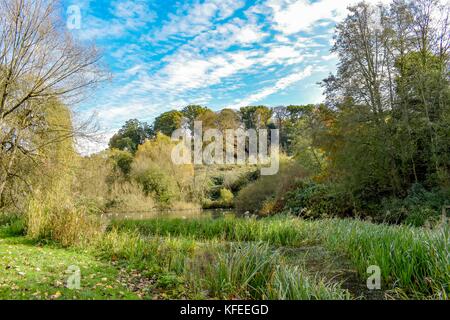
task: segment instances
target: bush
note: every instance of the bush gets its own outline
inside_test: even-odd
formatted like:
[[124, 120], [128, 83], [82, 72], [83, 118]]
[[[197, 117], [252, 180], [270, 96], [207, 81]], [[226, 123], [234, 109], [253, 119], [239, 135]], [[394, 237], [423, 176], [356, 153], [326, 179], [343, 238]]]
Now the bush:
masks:
[[113, 161], [114, 167], [114, 169], [118, 172], [119, 172], [124, 175], [122, 176], [128, 177], [131, 171], [132, 165], [134, 159], [132, 154], [129, 152], [115, 149], [111, 151], [111, 155], [110, 156]]
[[312, 182], [306, 182], [302, 181], [295, 189], [287, 193], [285, 199], [284, 211], [307, 218], [323, 218], [333, 216], [337, 216], [342, 217], [351, 215], [352, 208], [345, 196], [335, 190], [332, 186], [325, 184], [319, 184]]
[[[235, 204], [237, 212], [241, 214], [248, 212], [255, 214], [262, 214], [261, 210], [264, 205], [269, 203], [269, 199], [275, 199], [276, 202], [280, 201], [284, 201], [284, 194], [299, 182], [304, 176], [304, 171], [297, 163], [284, 159], [280, 165], [280, 170], [278, 174], [271, 176], [262, 176], [257, 180], [241, 190], [236, 198]], [[277, 212], [264, 212], [264, 215], [269, 215]]]
[[260, 170], [258, 169], [256, 170], [250, 171], [243, 174], [239, 176], [236, 180], [229, 183], [229, 189], [235, 194], [236, 194], [249, 184], [259, 179], [260, 177]]
[[450, 205], [450, 193], [442, 190], [437, 190], [427, 191], [421, 184], [414, 184], [408, 192], [408, 194], [404, 199], [394, 198], [386, 198], [382, 200], [380, 210], [382, 214], [378, 219], [389, 223], [403, 223], [414, 226], [422, 226], [429, 222], [435, 222], [440, 219], [443, 207]]
[[100, 220], [96, 217], [90, 214], [90, 209], [84, 206], [76, 206], [69, 197], [57, 192], [42, 195], [38, 192], [34, 198], [30, 201], [26, 214], [27, 236], [35, 240], [52, 240], [57, 242], [64, 246], [80, 245], [97, 240], [101, 236], [103, 229]]
[[232, 208], [234, 205], [234, 197], [233, 193], [229, 190], [225, 188], [221, 188], [219, 194], [218, 200], [204, 199], [202, 205], [203, 209], [207, 209]]
[[222, 188], [220, 191], [220, 197], [219, 199], [224, 205], [231, 206], [233, 205], [234, 196], [232, 192], [229, 190], [225, 188]]
[[142, 187], [146, 195], [152, 195], [155, 200], [161, 204], [166, 205], [170, 203], [175, 197], [175, 181], [165, 172], [156, 167], [154, 167], [135, 175], [135, 179]]
[[191, 200], [194, 177], [194, 170], [193, 165], [177, 165], [172, 162], [172, 150], [175, 145], [170, 138], [160, 134], [154, 139], [150, 140], [139, 146], [131, 170], [131, 175], [142, 187], [144, 191], [149, 195], [153, 195], [158, 203], [164, 206], [170, 205], [171, 202], [177, 200], [182, 201]]
[[0, 225], [0, 230], [3, 235], [13, 237], [18, 236], [22, 236], [26, 234], [26, 224], [25, 220], [21, 218], [16, 217], [9, 219], [6, 223], [5, 219]]

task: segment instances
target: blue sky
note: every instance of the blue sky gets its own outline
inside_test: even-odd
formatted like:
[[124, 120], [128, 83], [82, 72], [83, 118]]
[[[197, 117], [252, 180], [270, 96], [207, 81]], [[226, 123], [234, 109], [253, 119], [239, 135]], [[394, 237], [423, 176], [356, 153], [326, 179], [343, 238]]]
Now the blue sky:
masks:
[[96, 112], [104, 134], [102, 143], [90, 147], [99, 149], [108, 139], [127, 119], [136, 118], [150, 122], [160, 113], [190, 104], [201, 104], [217, 110], [227, 107], [234, 108], [247, 105], [266, 105], [271, 106], [322, 102], [322, 90], [316, 83], [335, 70], [337, 60], [329, 51], [333, 42], [333, 30], [336, 23], [345, 17], [347, 6], [356, 0], [258, 0], [254, 1], [238, 0], [193, 0], [185, 1], [163, 0], [95, 0], [64, 0], [65, 9], [74, 4], [81, 10], [81, 29], [71, 31], [79, 41], [95, 44], [103, 53], [103, 63], [112, 75], [111, 81], [103, 84], [92, 97], [83, 102], [79, 107], [83, 115]]

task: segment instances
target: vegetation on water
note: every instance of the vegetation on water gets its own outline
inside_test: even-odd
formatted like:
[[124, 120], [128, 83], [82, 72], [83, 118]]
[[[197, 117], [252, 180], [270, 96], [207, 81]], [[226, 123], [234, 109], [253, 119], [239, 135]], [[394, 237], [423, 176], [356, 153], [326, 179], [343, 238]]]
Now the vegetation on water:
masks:
[[[150, 124], [134, 119], [129, 121], [111, 138], [108, 150], [84, 157], [75, 152], [75, 141], [90, 137], [96, 129], [92, 121], [76, 121], [69, 102], [105, 78], [95, 48], [80, 47], [53, 19], [55, 8], [43, 1], [0, 0], [0, 11], [9, 13], [0, 22], [0, 42], [10, 44], [0, 48], [0, 165], [0, 267], [5, 275], [0, 281], [0, 298], [35, 299], [168, 299], [172, 298], [211, 299], [350, 299], [367, 298], [371, 295], [355, 289], [345, 274], [354, 272], [358, 283], [366, 283], [368, 266], [379, 266], [383, 285], [382, 298], [449, 299], [450, 281], [448, 208], [450, 204], [450, 101], [448, 25], [448, 6], [433, 0], [395, 1], [388, 6], [371, 6], [363, 2], [349, 8], [349, 16], [337, 25], [333, 51], [339, 59], [337, 72], [322, 82], [327, 97], [323, 104], [279, 107], [251, 106], [214, 111], [204, 106], [191, 105], [161, 114]], [[175, 165], [170, 158], [175, 143], [169, 137], [176, 128], [192, 133], [195, 121], [202, 121], [203, 129], [230, 129], [279, 130], [282, 156], [278, 175], [262, 176], [258, 165]], [[141, 221], [107, 221], [104, 213], [146, 212], [171, 209], [186, 210], [185, 219], [160, 218]], [[189, 219], [189, 211], [203, 208], [234, 208], [240, 217], [211, 219]], [[79, 265], [83, 277], [81, 290], [65, 288], [66, 270], [72, 265]], [[335, 259], [334, 270], [317, 270], [316, 260]], [[299, 254], [303, 250], [313, 253], [314, 258]], [[378, 28], [371, 22], [381, 16]], [[442, 14], [441, 20], [433, 12]]]
[[343, 253], [349, 258], [362, 278], [366, 276], [367, 269], [371, 264], [381, 267], [383, 282], [392, 289], [402, 290], [406, 294], [410, 293], [436, 296], [442, 298], [448, 297], [450, 279], [449, 266], [449, 250], [450, 242], [448, 225], [443, 225], [435, 230], [418, 229], [413, 227], [380, 225], [355, 220], [326, 219], [315, 221], [308, 221], [296, 218], [284, 217], [279, 217], [261, 220], [249, 219], [194, 219], [190, 220], [174, 219], [155, 219], [144, 221], [118, 221], [112, 224], [120, 230], [137, 231], [146, 236], [161, 236], [184, 237], [203, 241], [212, 240], [235, 242], [256, 242], [261, 241], [277, 247], [297, 247], [317, 244], [321, 244], [330, 250]]

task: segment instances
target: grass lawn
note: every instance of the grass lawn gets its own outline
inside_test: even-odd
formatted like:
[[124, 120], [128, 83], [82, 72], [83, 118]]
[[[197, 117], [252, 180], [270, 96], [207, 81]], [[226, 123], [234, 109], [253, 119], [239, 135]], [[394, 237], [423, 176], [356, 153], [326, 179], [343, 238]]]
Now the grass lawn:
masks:
[[[94, 299], [98, 300], [111, 299], [139, 299], [144, 294], [127, 289], [126, 281], [130, 278], [119, 268], [110, 263], [101, 262], [89, 254], [68, 249], [59, 248], [51, 245], [39, 246], [22, 237], [8, 237], [0, 233], [0, 299], [79, 299]], [[81, 273], [80, 290], [66, 288], [67, 280], [71, 273], [67, 271], [70, 266], [78, 266]]]

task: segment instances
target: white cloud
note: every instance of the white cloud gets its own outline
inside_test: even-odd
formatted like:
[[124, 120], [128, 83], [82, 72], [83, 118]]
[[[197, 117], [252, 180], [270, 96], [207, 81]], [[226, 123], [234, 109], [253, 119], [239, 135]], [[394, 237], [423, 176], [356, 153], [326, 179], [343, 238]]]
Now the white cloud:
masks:
[[213, 28], [214, 22], [223, 20], [231, 16], [235, 11], [244, 6], [245, 1], [241, 0], [209, 0], [201, 3], [197, 1], [194, 5], [186, 8], [181, 8], [178, 13], [169, 15], [169, 21], [162, 26], [162, 27], [151, 35], [147, 37], [148, 40], [153, 41], [165, 41], [174, 36], [179, 37], [194, 36]]
[[80, 6], [82, 7], [84, 15], [82, 18], [82, 29], [73, 31], [82, 40], [88, 40], [110, 38], [116, 38], [123, 37], [128, 31], [137, 29], [142, 27], [156, 19], [156, 13], [150, 9], [146, 1], [141, 1], [117, 0], [112, 2], [110, 10], [114, 18], [106, 20], [93, 15], [90, 9], [90, 1], [81, 2]]
[[[192, 103], [207, 105], [213, 103], [212, 107], [224, 106], [239, 107], [261, 101], [272, 95], [281, 95], [287, 88], [317, 72], [329, 72], [334, 56], [327, 53], [332, 36], [329, 32], [333, 23], [345, 16], [347, 4], [354, 3], [359, 0], [332, 1], [328, 0], [309, 1], [303, 0], [263, 0], [244, 8], [244, 0], [194, 0], [194, 5], [182, 4], [175, 13], [152, 29], [146, 28], [139, 40], [135, 38], [127, 39], [130, 31], [146, 23], [145, 8], [140, 6], [146, 1], [115, 1], [109, 11], [116, 17], [104, 26], [100, 19], [92, 21], [93, 27], [87, 37], [121, 37], [125, 46], [114, 45], [110, 52], [110, 60], [115, 60], [113, 84], [103, 98], [97, 98], [105, 103], [97, 109], [105, 127], [116, 128], [131, 117], [149, 121], [160, 113]], [[299, 34], [300, 31], [312, 31], [317, 25], [322, 32]]]
[[105, 150], [108, 146], [109, 141], [111, 137], [115, 134], [115, 130], [100, 133], [93, 137], [87, 138], [81, 138], [75, 139], [75, 145], [76, 149], [81, 155], [86, 156]]
[[147, 1], [129, 1], [131, 0], [123, 1], [119, 1], [112, 2], [112, 13], [118, 18], [124, 21], [127, 28], [136, 29], [134, 28], [142, 27], [148, 23], [154, 21], [157, 16], [155, 12], [149, 8]]
[[329, 61], [335, 59], [339, 58], [337, 57], [339, 56], [335, 53], [334, 53], [320, 57], [323, 59], [321, 60]]
[[295, 83], [311, 75], [313, 70], [313, 66], [309, 66], [300, 72], [296, 72], [278, 80], [275, 85], [270, 87], [264, 88], [258, 92], [254, 94], [252, 94], [245, 98], [241, 100], [236, 100], [237, 104], [236, 107], [242, 107], [250, 105], [253, 103], [260, 101], [273, 94], [277, 92], [285, 89]]
[[[331, 22], [337, 22], [346, 17], [348, 6], [356, 4], [361, 0], [319, 0], [314, 2], [306, 0], [269, 0], [264, 4], [272, 9], [272, 17], [274, 24], [274, 28], [285, 35], [289, 35], [304, 31], [310, 31], [317, 26], [322, 27], [327, 25]], [[366, 2], [374, 4], [380, 3], [386, 3], [390, 0], [366, 0]]]

